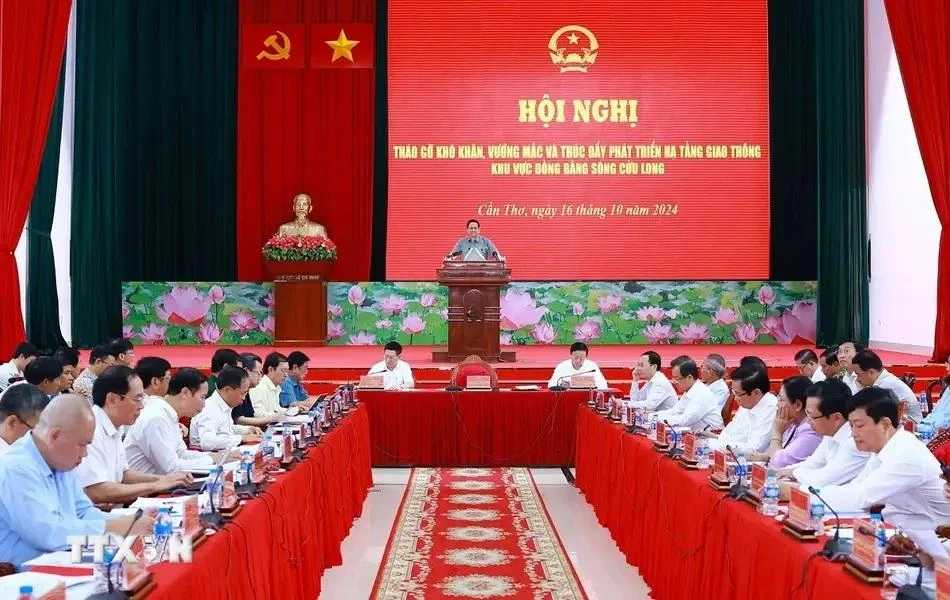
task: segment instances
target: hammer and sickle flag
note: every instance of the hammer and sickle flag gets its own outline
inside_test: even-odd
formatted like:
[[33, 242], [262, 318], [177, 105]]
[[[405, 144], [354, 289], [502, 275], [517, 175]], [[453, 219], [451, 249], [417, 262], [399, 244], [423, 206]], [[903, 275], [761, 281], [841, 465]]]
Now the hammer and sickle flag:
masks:
[[375, 49], [373, 23], [319, 23], [311, 25], [310, 36], [311, 59], [310, 68], [373, 68]]
[[301, 69], [305, 67], [306, 59], [306, 27], [301, 23], [245, 23], [241, 29], [241, 64], [244, 69]]

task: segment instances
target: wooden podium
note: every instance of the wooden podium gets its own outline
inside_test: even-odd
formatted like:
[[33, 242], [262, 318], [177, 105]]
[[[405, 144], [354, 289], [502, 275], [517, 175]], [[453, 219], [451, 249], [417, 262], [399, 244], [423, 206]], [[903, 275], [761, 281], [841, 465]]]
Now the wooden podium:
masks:
[[274, 344], [288, 346], [325, 346], [327, 330], [327, 277], [333, 265], [333, 261], [265, 261], [265, 269], [274, 282]]
[[509, 282], [511, 273], [503, 261], [452, 261], [446, 260], [437, 272], [437, 281], [448, 288], [448, 350], [433, 351], [433, 360], [437, 362], [459, 362], [471, 355], [477, 355], [487, 362], [515, 361], [515, 352], [500, 352], [500, 288]]

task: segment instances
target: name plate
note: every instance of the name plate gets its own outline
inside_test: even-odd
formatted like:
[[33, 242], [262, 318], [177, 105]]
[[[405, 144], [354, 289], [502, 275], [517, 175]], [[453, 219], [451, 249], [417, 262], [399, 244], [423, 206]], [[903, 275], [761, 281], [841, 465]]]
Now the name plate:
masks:
[[235, 486], [234, 475], [234, 471], [229, 470], [224, 476], [224, 482], [222, 492], [221, 506], [218, 507], [220, 511], [225, 511], [232, 510], [238, 505], [238, 499]]
[[810, 494], [796, 487], [792, 487], [790, 491], [790, 496], [788, 518], [795, 525], [803, 529], [814, 530], [817, 524], [811, 519], [810, 504], [811, 499]]
[[869, 570], [878, 570], [879, 559], [875, 536], [875, 524], [868, 518], [856, 518], [852, 521], [853, 531], [853, 542], [851, 555], [851, 559], [857, 562]]
[[667, 428], [664, 422], [658, 422], [656, 430], [656, 438], [655, 442], [659, 445], [663, 446], [667, 445]]
[[570, 388], [576, 388], [591, 389], [595, 387], [594, 376], [592, 375], [575, 375], [570, 378]]
[[752, 474], [750, 490], [756, 497], [761, 498], [767, 476], [767, 470], [765, 466], [760, 464], [752, 464]]
[[360, 378], [359, 388], [364, 389], [382, 389], [384, 386], [384, 380], [382, 375], [363, 375]]
[[684, 453], [683, 456], [684, 460], [692, 462], [696, 462], [695, 452], [696, 437], [694, 433], [684, 433], [682, 439], [682, 445]]
[[727, 479], [727, 474], [726, 470], [727, 466], [726, 456], [724, 452], [718, 450], [713, 453], [713, 476], [719, 479], [723, 480]]
[[485, 375], [469, 375], [466, 380], [466, 389], [474, 389], [472, 390], [481, 389], [492, 389], [491, 380], [491, 376]]
[[283, 462], [288, 463], [293, 460], [293, 440], [291, 432], [285, 431], [283, 435], [282, 452], [282, 458]]

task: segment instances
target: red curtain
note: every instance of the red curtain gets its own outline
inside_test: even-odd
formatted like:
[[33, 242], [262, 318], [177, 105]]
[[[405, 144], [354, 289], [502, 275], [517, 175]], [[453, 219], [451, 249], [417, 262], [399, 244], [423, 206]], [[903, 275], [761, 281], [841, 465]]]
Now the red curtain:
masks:
[[939, 247], [937, 284], [937, 313], [933, 360], [944, 361], [950, 353], [950, 4], [945, 0], [885, 0], [885, 7], [918, 143], [938, 216], [942, 226]]
[[72, 0], [0, 0], [0, 213], [4, 218], [0, 220], [0, 356], [8, 357], [25, 335], [23, 321], [17, 265], [13, 254], [25, 224], [36, 182], [62, 63]]
[[[366, 281], [369, 276], [371, 253], [375, 76], [373, 69], [303, 69], [240, 70], [238, 77], [237, 175], [237, 246], [239, 279], [247, 281], [264, 280], [261, 246], [284, 223], [293, 220], [292, 199], [298, 193], [308, 193], [315, 203], [310, 219], [325, 225], [339, 248], [339, 257], [331, 277], [335, 280]], [[294, 23], [351, 22], [376, 23], [375, 0], [239, 0], [239, 23]]]

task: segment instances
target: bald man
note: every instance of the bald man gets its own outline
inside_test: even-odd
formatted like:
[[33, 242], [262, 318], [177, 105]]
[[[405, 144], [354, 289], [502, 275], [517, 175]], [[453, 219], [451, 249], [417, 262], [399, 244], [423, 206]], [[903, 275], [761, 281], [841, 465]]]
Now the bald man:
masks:
[[41, 415], [33, 431], [13, 444], [0, 463], [0, 561], [10, 562], [18, 568], [25, 562], [48, 552], [66, 549], [68, 535], [102, 535], [106, 533], [123, 534], [131, 526], [131, 534], [144, 534], [152, 530], [153, 518], [147, 514], [133, 524], [133, 516], [110, 516], [94, 507], [78, 482], [73, 471], [80, 464], [94, 435], [96, 422], [87, 400], [80, 395], [66, 394], [52, 399]]

